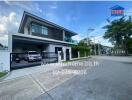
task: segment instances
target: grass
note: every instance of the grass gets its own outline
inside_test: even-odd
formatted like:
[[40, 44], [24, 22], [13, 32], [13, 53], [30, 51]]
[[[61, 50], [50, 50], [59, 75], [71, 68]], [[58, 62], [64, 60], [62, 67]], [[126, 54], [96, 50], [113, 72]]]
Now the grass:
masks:
[[8, 73], [6, 72], [0, 72], [0, 78], [6, 75]]

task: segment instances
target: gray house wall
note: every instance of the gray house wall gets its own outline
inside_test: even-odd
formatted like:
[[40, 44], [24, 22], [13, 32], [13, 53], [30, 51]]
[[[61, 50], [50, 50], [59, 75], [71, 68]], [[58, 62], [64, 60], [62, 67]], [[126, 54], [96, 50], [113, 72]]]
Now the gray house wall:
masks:
[[[56, 40], [65, 41], [65, 36], [67, 36], [71, 38], [73, 35], [73, 34], [65, 30], [52, 26], [47, 24], [48, 23], [42, 22], [41, 22], [32, 18], [26, 18], [28, 19], [24, 22], [23, 27], [20, 32], [20, 33], [24, 34], [37, 36], [42, 37], [48, 38]], [[39, 33], [32, 32], [32, 23], [39, 24], [37, 25], [43, 26], [48, 28], [48, 35], [46, 35]], [[68, 41], [66, 42], [71, 42], [69, 41]]]
[[[52, 39], [59, 40], [63, 41], [63, 30], [52, 28], [54, 27], [51, 27], [43, 25], [44, 26], [48, 28], [48, 35], [46, 35], [39, 33], [33, 33], [32, 31], [32, 35], [42, 37], [48, 38]], [[31, 26], [30, 28], [32, 28]], [[29, 33], [31, 33], [30, 31]], [[41, 24], [40, 23], [40, 25], [41, 25]], [[30, 30], [31, 32], [31, 29]]]

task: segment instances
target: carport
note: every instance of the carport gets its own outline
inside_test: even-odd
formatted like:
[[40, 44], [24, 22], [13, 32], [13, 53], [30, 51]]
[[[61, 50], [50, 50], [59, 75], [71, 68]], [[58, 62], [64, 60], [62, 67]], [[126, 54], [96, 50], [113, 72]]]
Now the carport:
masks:
[[49, 42], [44, 41], [35, 39], [27, 38], [23, 37], [25, 38], [17, 36], [13, 36], [12, 39], [13, 39], [12, 42], [13, 46], [12, 44], [12, 52], [15, 53], [25, 53], [27, 51], [36, 51], [40, 53], [43, 51], [47, 51], [49, 44]]
[[[58, 55], [53, 52], [49, 52], [49, 44], [51, 43], [50, 41], [46, 41], [38, 39], [27, 37], [18, 36], [12, 35], [12, 53], [10, 54], [11, 64], [10, 62], [11, 69], [23, 68], [32, 66], [41, 65], [43, 62], [48, 61], [49, 61], [48, 63], [50, 63], [50, 61], [48, 60], [52, 60], [53, 62], [57, 62], [58, 60], [58, 56], [55, 55]], [[37, 51], [40, 55], [41, 53], [42, 59], [43, 60], [34, 62], [29, 62], [24, 60], [24, 56], [26, 51]], [[17, 60], [19, 57], [20, 61], [18, 62], [16, 62], [16, 58]], [[43, 52], [44, 50], [44, 54]], [[50, 58], [49, 56], [50, 54]]]

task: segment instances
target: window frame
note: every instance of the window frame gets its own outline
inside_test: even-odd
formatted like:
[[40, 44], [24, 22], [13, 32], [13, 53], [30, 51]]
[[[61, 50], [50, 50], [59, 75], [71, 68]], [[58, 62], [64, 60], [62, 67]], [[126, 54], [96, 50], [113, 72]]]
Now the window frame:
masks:
[[44, 35], [48, 35], [48, 28], [42, 25], [40, 25], [36, 23], [32, 23], [31, 25], [33, 34], [34, 33], [38, 33]]

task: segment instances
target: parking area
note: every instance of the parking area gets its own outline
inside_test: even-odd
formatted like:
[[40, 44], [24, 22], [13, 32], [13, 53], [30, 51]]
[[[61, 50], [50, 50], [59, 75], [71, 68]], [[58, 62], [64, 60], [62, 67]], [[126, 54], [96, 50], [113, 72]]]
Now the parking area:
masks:
[[45, 52], [39, 53], [35, 51], [27, 51], [29, 52], [21, 53], [11, 53], [10, 56], [10, 63], [11, 69], [14, 69], [23, 68], [35, 66], [48, 63], [54, 63], [58, 62], [58, 54], [56, 54], [53, 52]]

